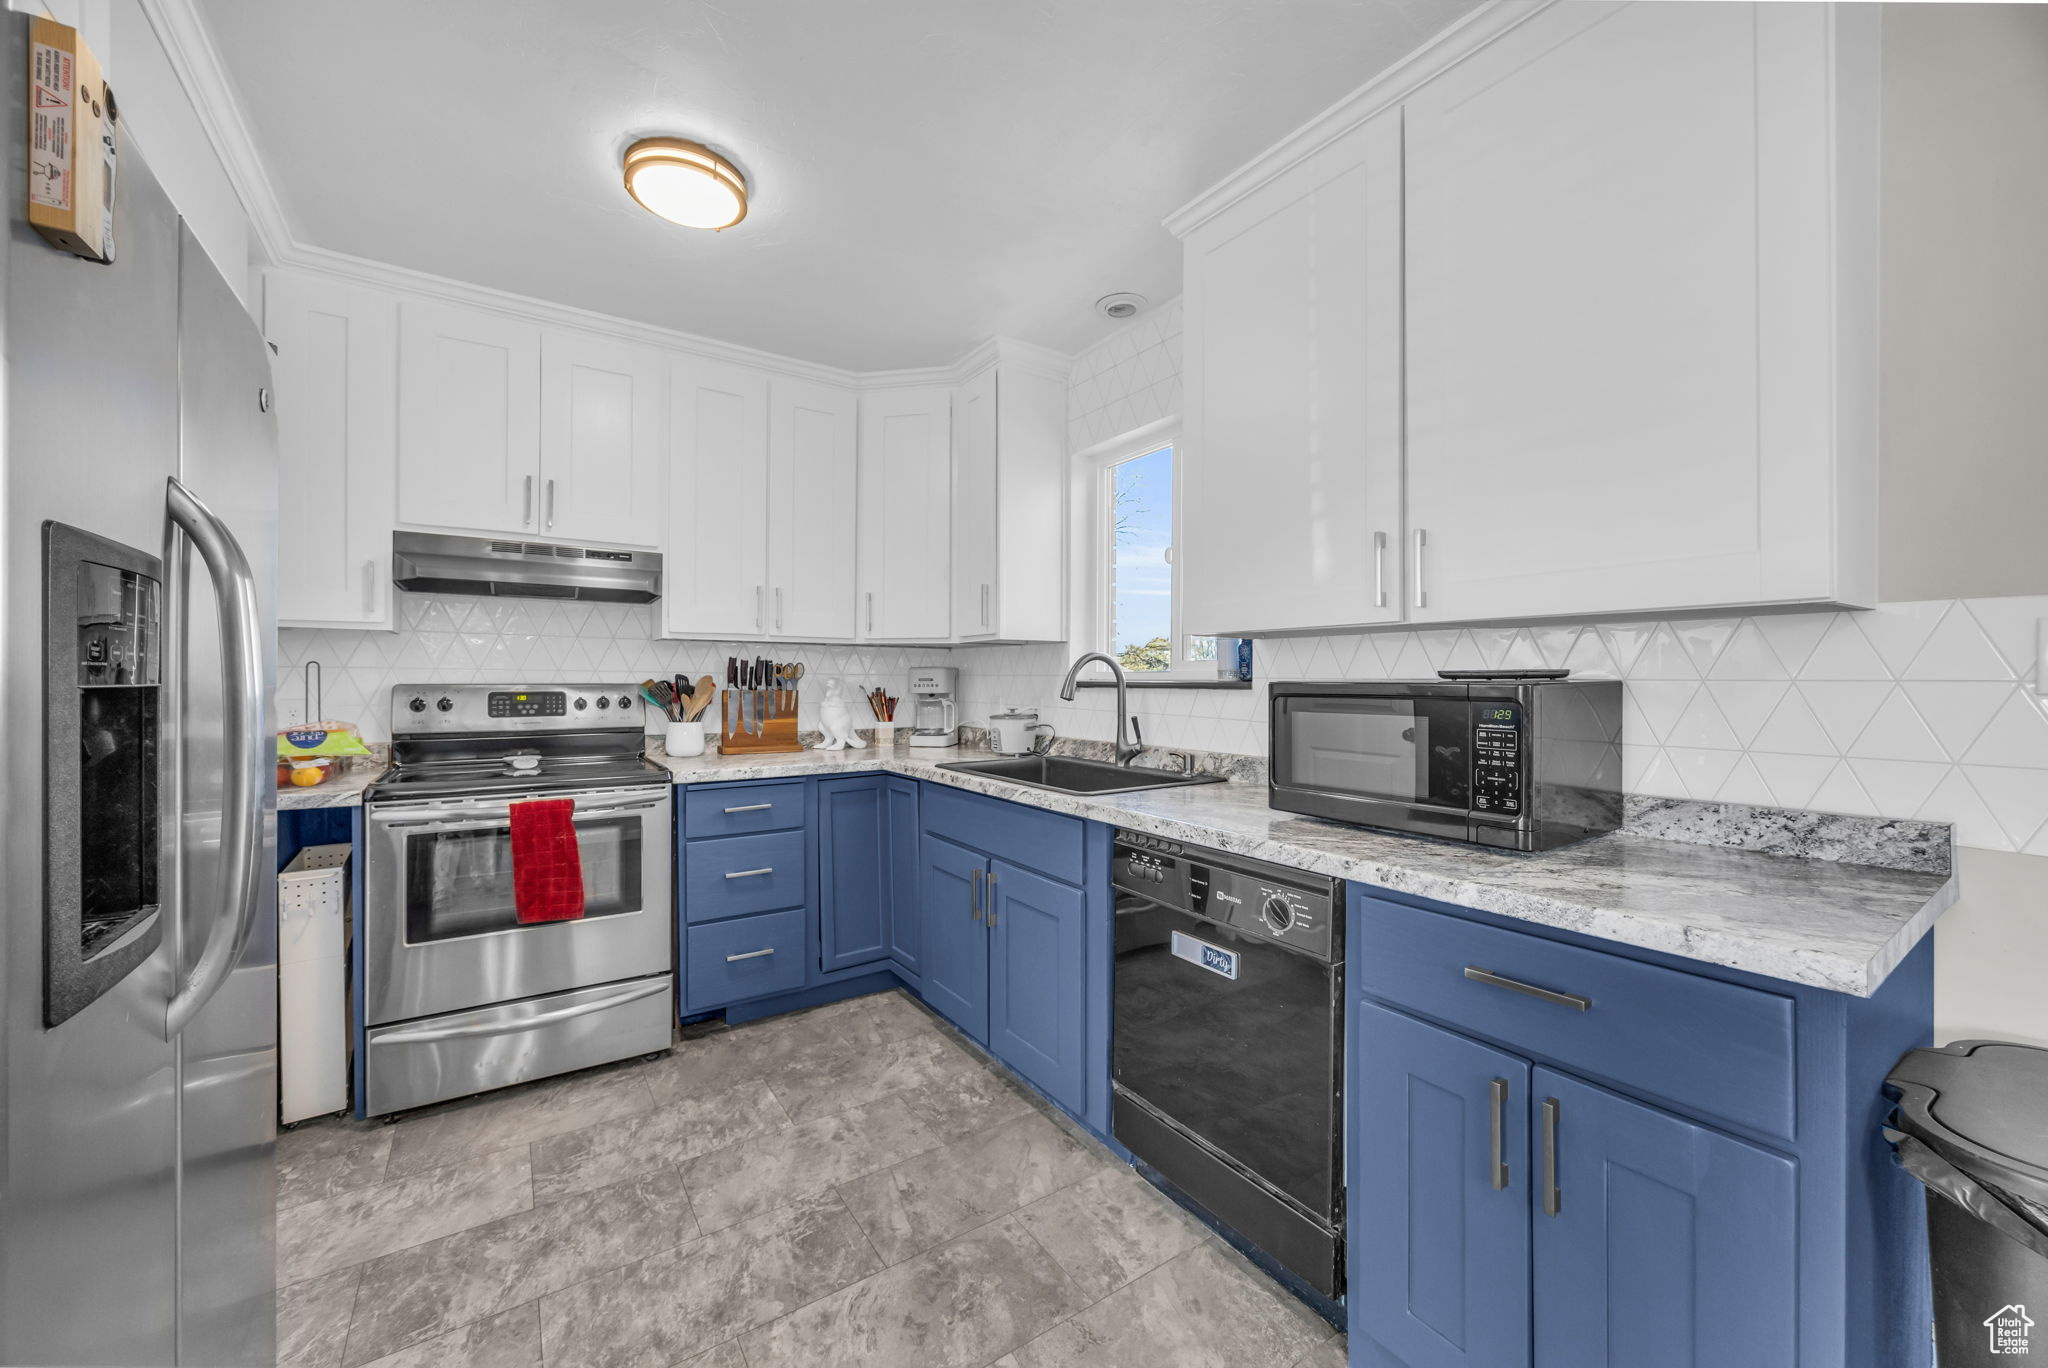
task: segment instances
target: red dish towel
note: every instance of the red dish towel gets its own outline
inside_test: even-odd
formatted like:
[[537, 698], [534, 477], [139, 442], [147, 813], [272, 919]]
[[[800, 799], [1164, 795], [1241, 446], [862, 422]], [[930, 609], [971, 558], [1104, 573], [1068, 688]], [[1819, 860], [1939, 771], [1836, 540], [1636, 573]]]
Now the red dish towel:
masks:
[[527, 924], [580, 919], [586, 911], [578, 840], [573, 824], [574, 802], [568, 798], [519, 802], [510, 806], [510, 833], [517, 922]]

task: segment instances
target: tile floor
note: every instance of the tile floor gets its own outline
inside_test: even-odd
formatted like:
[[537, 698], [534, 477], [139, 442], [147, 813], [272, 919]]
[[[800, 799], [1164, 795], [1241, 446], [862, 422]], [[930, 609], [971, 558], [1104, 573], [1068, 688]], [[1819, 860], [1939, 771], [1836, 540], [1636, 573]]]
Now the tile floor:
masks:
[[1344, 1340], [1074, 1127], [1021, 1089], [906, 996], [892, 992], [680, 1040], [670, 1056], [593, 1070], [419, 1113], [392, 1125], [310, 1122], [278, 1143], [279, 1364], [307, 1368], [494, 1368], [539, 1364], [623, 1368], [1343, 1368]]

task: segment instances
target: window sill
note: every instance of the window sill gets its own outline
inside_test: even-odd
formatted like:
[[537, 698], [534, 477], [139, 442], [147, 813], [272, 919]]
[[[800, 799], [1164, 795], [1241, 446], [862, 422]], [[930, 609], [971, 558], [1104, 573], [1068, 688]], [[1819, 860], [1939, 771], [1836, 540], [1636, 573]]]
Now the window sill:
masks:
[[[1184, 689], [1249, 690], [1253, 687], [1253, 681], [1225, 678], [1206, 679], [1196, 678], [1145, 679], [1137, 677], [1127, 677], [1126, 684], [1129, 689]], [[1116, 688], [1115, 680], [1092, 678], [1075, 682], [1079, 688]]]

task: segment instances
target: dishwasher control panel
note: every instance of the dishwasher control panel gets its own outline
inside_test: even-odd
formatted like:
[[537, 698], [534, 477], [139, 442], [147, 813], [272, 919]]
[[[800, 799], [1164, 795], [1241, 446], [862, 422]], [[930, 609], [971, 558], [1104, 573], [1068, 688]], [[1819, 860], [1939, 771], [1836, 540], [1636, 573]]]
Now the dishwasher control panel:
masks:
[[1342, 951], [1337, 922], [1343, 910], [1337, 882], [1327, 877], [1180, 843], [1142, 833], [1118, 831], [1115, 842], [1111, 884], [1120, 892], [1292, 947], [1330, 963]]

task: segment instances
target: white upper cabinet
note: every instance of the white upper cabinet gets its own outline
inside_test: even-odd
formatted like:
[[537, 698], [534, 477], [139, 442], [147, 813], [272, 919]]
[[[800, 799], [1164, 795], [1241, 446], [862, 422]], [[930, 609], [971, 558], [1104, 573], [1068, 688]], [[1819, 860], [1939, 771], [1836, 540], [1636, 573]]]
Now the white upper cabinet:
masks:
[[963, 641], [997, 636], [996, 591], [998, 542], [997, 483], [998, 375], [991, 367], [959, 387], [953, 397], [952, 576], [951, 618], [956, 636]]
[[286, 511], [286, 535], [280, 539], [279, 616], [282, 626], [392, 626], [390, 557], [396, 481], [397, 305], [386, 295], [294, 274], [270, 271], [264, 281], [264, 331], [276, 350], [273, 369], [280, 451], [280, 503]]
[[855, 403], [851, 391], [778, 377], [769, 384], [768, 473], [770, 628], [774, 634], [808, 641], [850, 639], [857, 635], [856, 537], [858, 526], [858, 488]]
[[951, 608], [953, 636], [955, 640], [1052, 641], [1065, 639], [1066, 520], [1065, 379], [1043, 367], [1001, 361], [958, 386], [953, 397], [953, 446]]
[[680, 356], [671, 361], [669, 391], [669, 519], [664, 547], [663, 624], [668, 635], [740, 639], [769, 633], [769, 583], [768, 378], [758, 371]]
[[950, 636], [951, 560], [951, 395], [943, 388], [884, 390], [859, 400], [859, 635], [866, 641], [944, 641]]
[[1874, 592], [1874, 15], [1852, 6], [1579, 2], [1547, 9], [1418, 91], [1406, 104], [1409, 617], [1422, 621], [1653, 610], [1798, 601], [1868, 604]]
[[539, 517], [541, 535], [551, 539], [656, 545], [661, 535], [666, 437], [664, 426], [665, 357], [654, 350], [571, 329], [550, 328], [542, 337]]
[[407, 300], [400, 306], [398, 519], [406, 524], [501, 533], [539, 535], [540, 425], [540, 328], [495, 314], [422, 300]]
[[1186, 239], [1181, 563], [1186, 631], [1200, 636], [1372, 624], [1400, 619], [1401, 454], [1400, 433], [1401, 154], [1399, 113], [1393, 110], [1357, 127], [1192, 231]]

